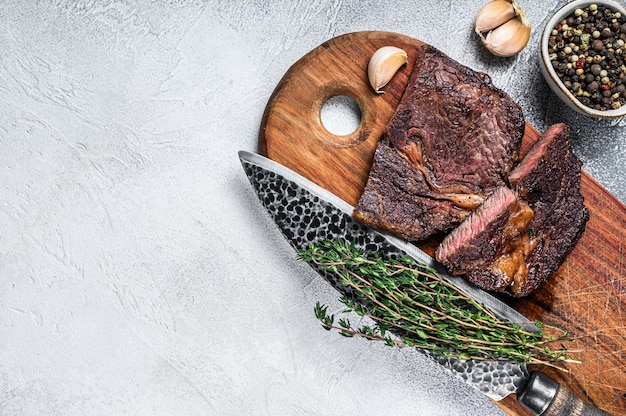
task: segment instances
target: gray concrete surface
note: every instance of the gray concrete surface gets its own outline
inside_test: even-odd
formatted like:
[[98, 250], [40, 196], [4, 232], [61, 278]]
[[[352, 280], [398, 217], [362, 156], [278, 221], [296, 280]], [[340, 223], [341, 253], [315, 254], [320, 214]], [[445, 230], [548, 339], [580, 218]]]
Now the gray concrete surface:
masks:
[[621, 200], [626, 202], [626, 120], [600, 121], [580, 116], [560, 104], [540, 76], [537, 57], [540, 28], [561, 1], [521, 2], [534, 28], [529, 46], [514, 59], [494, 59], [484, 50], [472, 29], [473, 19], [484, 1], [197, 1], [5, 1], [0, 4], [0, 301], [0, 415], [395, 415], [502, 415], [493, 403], [414, 351], [397, 350], [323, 331], [312, 312], [317, 299], [336, 307], [336, 294], [295, 256], [257, 202], [237, 158], [237, 150], [256, 150], [258, 129], [263, 109], [274, 87], [292, 63], [329, 38], [359, 29], [396, 31], [429, 42], [470, 67], [487, 73], [521, 105], [528, 121], [540, 130], [555, 122], [567, 122], [572, 128], [575, 151], [585, 163], [584, 169]]

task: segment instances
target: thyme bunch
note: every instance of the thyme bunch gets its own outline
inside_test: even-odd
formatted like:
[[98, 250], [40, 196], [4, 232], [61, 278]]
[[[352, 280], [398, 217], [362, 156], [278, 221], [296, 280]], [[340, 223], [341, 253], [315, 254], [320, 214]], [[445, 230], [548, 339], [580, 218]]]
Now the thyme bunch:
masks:
[[[328, 314], [327, 307], [317, 302], [314, 309], [316, 316], [327, 330], [336, 329], [342, 335], [348, 337], [359, 336], [371, 340], [383, 341], [390, 346], [411, 346], [431, 351], [440, 356], [466, 360], [505, 360], [520, 363], [542, 364], [562, 369], [565, 362], [578, 362], [568, 358], [571, 352], [561, 343], [573, 340], [566, 331], [561, 336], [547, 335], [545, 329], [557, 330], [539, 322], [535, 323], [541, 330], [536, 332], [528, 331], [515, 322], [500, 319], [487, 308], [474, 300], [452, 284], [446, 281], [434, 270], [406, 256], [395, 258], [378, 251], [368, 257], [353, 245], [340, 240], [323, 240], [298, 253], [300, 259], [337, 275], [347, 294], [339, 298], [344, 307], [343, 313], [355, 313], [359, 316], [370, 318], [374, 325], [353, 326], [347, 317], [335, 321], [335, 316]], [[560, 345], [554, 350], [551, 345]]]

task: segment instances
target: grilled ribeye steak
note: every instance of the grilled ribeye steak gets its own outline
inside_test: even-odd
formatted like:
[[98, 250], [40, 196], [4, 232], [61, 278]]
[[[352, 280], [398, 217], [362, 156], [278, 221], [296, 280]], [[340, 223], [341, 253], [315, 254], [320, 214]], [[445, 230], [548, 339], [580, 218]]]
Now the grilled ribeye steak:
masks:
[[435, 254], [436, 258], [454, 274], [464, 275], [473, 283], [486, 290], [505, 291], [517, 297], [527, 296], [556, 271], [573, 248], [584, 230], [589, 215], [580, 192], [581, 163], [572, 151], [568, 127], [563, 124], [557, 124], [548, 129], [516, 168], [510, 174], [509, 181], [515, 192], [505, 187], [500, 188], [442, 241]]
[[[460, 64], [433, 47], [423, 46], [418, 52], [415, 66], [404, 94], [387, 127], [388, 143], [381, 141], [383, 148], [376, 152], [370, 174], [361, 198], [356, 207], [354, 215], [356, 219], [369, 225], [388, 230], [408, 240], [424, 240], [437, 233], [448, 231], [457, 225], [495, 189], [505, 184], [507, 177], [517, 160], [525, 123], [521, 109], [507, 94], [493, 85], [489, 77]], [[386, 177], [399, 170], [412, 173], [410, 180], [392, 179]], [[389, 156], [390, 151], [398, 154]]]

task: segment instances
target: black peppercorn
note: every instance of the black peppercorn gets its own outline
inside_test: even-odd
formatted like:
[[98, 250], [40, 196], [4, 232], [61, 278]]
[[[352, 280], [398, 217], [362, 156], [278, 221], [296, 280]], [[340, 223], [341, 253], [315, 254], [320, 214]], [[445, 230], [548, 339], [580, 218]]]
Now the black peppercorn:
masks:
[[594, 65], [591, 65], [590, 70], [593, 75], [598, 76], [600, 73], [602, 69], [600, 65], [596, 64], [592, 64]]
[[602, 50], [603, 46], [604, 46], [602, 41], [598, 39], [597, 39], [592, 42], [592, 48], [597, 52]]

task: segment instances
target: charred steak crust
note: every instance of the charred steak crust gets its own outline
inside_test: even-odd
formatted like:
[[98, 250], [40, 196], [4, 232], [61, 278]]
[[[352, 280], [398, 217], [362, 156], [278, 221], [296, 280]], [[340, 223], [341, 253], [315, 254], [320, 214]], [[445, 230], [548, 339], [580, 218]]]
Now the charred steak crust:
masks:
[[386, 138], [379, 143], [365, 188], [354, 212], [354, 217], [365, 224], [386, 230], [410, 241], [424, 240], [436, 234], [449, 231], [457, 225], [495, 189], [505, 184], [508, 175], [517, 159], [525, 124], [521, 108], [505, 93], [494, 86], [488, 76], [461, 65], [433, 47], [423, 46], [418, 51], [415, 68], [396, 111], [387, 126]]

